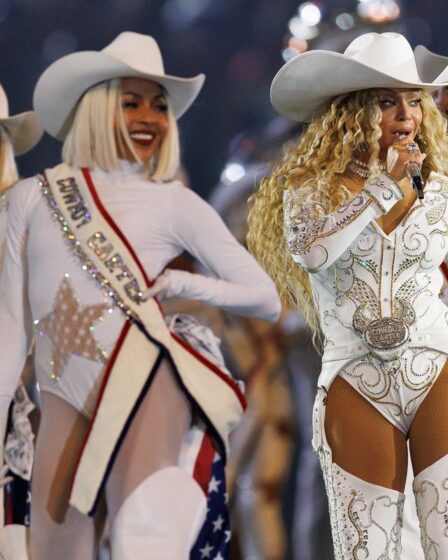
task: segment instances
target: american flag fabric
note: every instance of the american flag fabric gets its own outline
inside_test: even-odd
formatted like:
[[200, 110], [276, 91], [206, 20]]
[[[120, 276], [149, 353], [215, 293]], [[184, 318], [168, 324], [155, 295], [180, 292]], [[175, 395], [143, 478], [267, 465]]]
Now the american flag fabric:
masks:
[[31, 485], [29, 481], [25, 480], [16, 474], [9, 470], [5, 475], [14, 479], [4, 486], [4, 524], [9, 525], [13, 524], [18, 525], [30, 526]]
[[207, 498], [207, 506], [208, 506], [206, 519], [190, 555], [190, 560], [224, 560], [228, 558], [231, 534], [229, 513], [228, 509], [226, 488], [224, 463], [220, 455], [216, 453], [214, 459], [208, 485]]

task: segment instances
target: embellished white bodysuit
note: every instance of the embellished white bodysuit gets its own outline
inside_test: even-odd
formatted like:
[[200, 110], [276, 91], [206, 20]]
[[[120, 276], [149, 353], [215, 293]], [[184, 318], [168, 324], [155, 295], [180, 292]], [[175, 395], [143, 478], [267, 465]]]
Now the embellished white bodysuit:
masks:
[[324, 348], [319, 385], [327, 389], [337, 374], [341, 375], [391, 422], [406, 434], [418, 407], [444, 365], [448, 351], [448, 307], [439, 299], [443, 280], [439, 268], [448, 250], [448, 178], [433, 172], [425, 185], [424, 201], [417, 199], [401, 223], [387, 236], [374, 220], [391, 209], [403, 196], [400, 187], [384, 174], [366, 183], [365, 187], [343, 206], [329, 215], [316, 218], [316, 201], [304, 205], [298, 203], [293, 191], [285, 194], [285, 234], [293, 259], [308, 271], [324, 337]]
[[[0, 286], [0, 344], [2, 356], [2, 373], [0, 377], [0, 396], [12, 396], [28, 350], [27, 323], [33, 322], [36, 341], [35, 366], [40, 388], [64, 399], [87, 417], [91, 417], [105, 365], [124, 323], [123, 314], [90, 278], [70, 251], [57, 224], [53, 220], [36, 178], [21, 181], [11, 192], [6, 253]], [[280, 310], [280, 304], [272, 281], [247, 252], [233, 237], [213, 209], [193, 192], [176, 181], [168, 183], [149, 182], [139, 165], [121, 161], [119, 170], [107, 173], [96, 168], [91, 174], [103, 204], [134, 248], [149, 278], [156, 278], [171, 260], [185, 250], [210, 271], [210, 276], [172, 270], [171, 280], [176, 284], [175, 293], [181, 297], [199, 300], [237, 313], [254, 315], [267, 320], [275, 320]]]

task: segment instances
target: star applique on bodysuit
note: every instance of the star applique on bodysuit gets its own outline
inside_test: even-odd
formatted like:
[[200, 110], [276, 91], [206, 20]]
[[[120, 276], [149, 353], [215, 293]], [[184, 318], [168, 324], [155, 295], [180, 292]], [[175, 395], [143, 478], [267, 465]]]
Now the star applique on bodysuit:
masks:
[[106, 304], [100, 304], [80, 307], [71, 284], [65, 277], [60, 286], [55, 299], [52, 311], [37, 323], [40, 335], [48, 336], [52, 343], [52, 379], [56, 381], [60, 378], [72, 354], [105, 363], [106, 359], [93, 335], [93, 324], [98, 321], [110, 306]]

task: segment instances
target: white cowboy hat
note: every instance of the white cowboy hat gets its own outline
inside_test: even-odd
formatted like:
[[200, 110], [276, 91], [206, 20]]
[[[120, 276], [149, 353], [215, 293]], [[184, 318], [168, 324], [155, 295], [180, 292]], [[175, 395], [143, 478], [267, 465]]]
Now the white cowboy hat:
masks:
[[3, 88], [0, 84], [0, 125], [4, 127], [8, 133], [15, 155], [21, 155], [32, 149], [39, 141], [43, 133], [43, 129], [38, 120], [36, 114], [32, 111], [24, 112], [10, 117], [8, 100]]
[[191, 105], [202, 87], [205, 76], [200, 74], [192, 78], [181, 78], [165, 74], [162, 57], [156, 41], [150, 36], [132, 32], [123, 32], [101, 51], [86, 51], [70, 54], [61, 58], [47, 68], [38, 81], [34, 93], [33, 103], [36, 111], [45, 129], [50, 135], [63, 140], [69, 131], [78, 101], [88, 89], [97, 84], [114, 78], [137, 77], [156, 81], [165, 88], [175, 117], [179, 118]]
[[307, 121], [324, 108], [327, 102], [335, 96], [354, 91], [372, 88], [413, 88], [433, 90], [441, 86], [432, 82], [422, 82], [418, 73], [412, 49], [405, 37], [400, 34], [389, 32], [380, 34], [371, 32], [359, 36], [351, 42], [343, 54], [321, 50], [310, 51], [299, 55], [287, 62], [274, 77], [271, 88], [271, 101], [276, 110], [285, 116], [298, 121]]
[[444, 71], [448, 65], [448, 56], [443, 56], [432, 52], [422, 45], [418, 45], [414, 50], [414, 54], [419, 74], [422, 80], [429, 81], [435, 81], [437, 83], [444, 80], [443, 79], [446, 74]]

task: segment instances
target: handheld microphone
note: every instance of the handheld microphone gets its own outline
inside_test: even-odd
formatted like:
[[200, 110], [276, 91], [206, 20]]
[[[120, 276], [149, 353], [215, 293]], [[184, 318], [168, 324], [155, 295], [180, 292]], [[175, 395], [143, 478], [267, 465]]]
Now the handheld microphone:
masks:
[[421, 201], [424, 197], [424, 185], [421, 173], [420, 167], [416, 163], [412, 162], [407, 166], [407, 173], [411, 183], [414, 189], [417, 194], [417, 196]]

